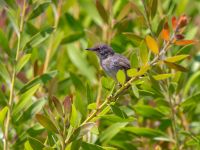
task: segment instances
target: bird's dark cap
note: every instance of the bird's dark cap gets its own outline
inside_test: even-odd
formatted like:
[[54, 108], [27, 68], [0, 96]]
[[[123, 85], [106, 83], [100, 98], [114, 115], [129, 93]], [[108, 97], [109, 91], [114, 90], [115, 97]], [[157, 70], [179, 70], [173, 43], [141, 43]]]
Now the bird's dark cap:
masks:
[[103, 48], [107, 48], [108, 46], [105, 44], [99, 44], [91, 48], [87, 48], [86, 50], [95, 51], [97, 51]]

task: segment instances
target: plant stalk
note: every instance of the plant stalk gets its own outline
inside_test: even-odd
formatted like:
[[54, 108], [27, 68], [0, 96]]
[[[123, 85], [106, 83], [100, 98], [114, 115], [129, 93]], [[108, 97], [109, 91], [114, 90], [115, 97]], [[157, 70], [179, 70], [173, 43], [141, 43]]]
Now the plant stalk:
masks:
[[[10, 122], [12, 111], [13, 104], [14, 100], [14, 90], [15, 82], [16, 72], [17, 74], [16, 70], [16, 66], [14, 66], [14, 67], [11, 80], [11, 84], [9, 97], [8, 106], [8, 110], [5, 122], [5, 126], [4, 139], [4, 150], [8, 150], [9, 148], [9, 144], [8, 131], [10, 126]], [[23, 26], [25, 14], [26, 6], [26, 0], [24, 0], [23, 5], [21, 18], [20, 22], [20, 26], [19, 27], [20, 33], [18, 37], [17, 47], [15, 59], [15, 64], [17, 63], [19, 55], [21, 39], [21, 33], [23, 29]]]

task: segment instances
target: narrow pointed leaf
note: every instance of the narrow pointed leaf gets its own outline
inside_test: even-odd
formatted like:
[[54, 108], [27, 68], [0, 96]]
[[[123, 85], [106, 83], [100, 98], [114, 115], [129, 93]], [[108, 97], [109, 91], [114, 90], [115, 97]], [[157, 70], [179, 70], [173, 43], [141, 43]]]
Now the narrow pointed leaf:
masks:
[[33, 36], [26, 44], [24, 48], [24, 50], [29, 49], [35, 47], [40, 44], [48, 38], [54, 30], [54, 29], [53, 27], [50, 27], [46, 28], [42, 30]]
[[31, 54], [27, 54], [23, 56], [22, 55], [22, 59], [21, 57], [19, 61], [17, 64], [16, 68], [16, 72], [19, 72], [29, 60], [31, 56]]
[[140, 58], [141, 60], [143, 65], [147, 64], [147, 63], [149, 60], [149, 51], [148, 50], [145, 42], [141, 42], [140, 46], [139, 55], [140, 53]]
[[170, 37], [170, 32], [168, 23], [166, 22], [164, 25], [163, 29], [162, 30], [161, 35], [164, 40], [169, 41]]
[[156, 14], [158, 2], [158, 0], [152, 0], [151, 5], [151, 18], [153, 19]]
[[170, 62], [176, 62], [184, 59], [189, 57], [189, 55], [176, 55], [178, 56], [169, 57], [165, 59], [165, 61]]
[[128, 3], [123, 7], [118, 16], [117, 19], [119, 22], [121, 20], [128, 15], [131, 8], [131, 2]]
[[38, 149], [36, 150], [41, 150], [46, 147], [45, 146], [45, 145], [39, 141], [39, 140], [32, 137], [28, 137], [28, 140], [31, 147], [35, 150]]
[[58, 133], [58, 130], [51, 120], [45, 116], [40, 114], [36, 114], [36, 118], [41, 125], [48, 130], [54, 132], [54, 133]]
[[62, 106], [59, 100], [54, 96], [53, 95], [52, 100], [57, 111], [60, 115], [60, 116], [64, 116], [62, 115], [64, 114]]
[[123, 85], [124, 84], [126, 80], [126, 76], [123, 70], [119, 70], [117, 73], [116, 78], [117, 76], [117, 81], [121, 84]]
[[155, 39], [148, 35], [146, 37], [146, 42], [148, 47], [154, 54], [158, 54], [159, 52], [159, 48], [157, 43]]
[[189, 70], [184, 67], [177, 64], [165, 61], [163, 62], [169, 67], [178, 71], [186, 72]]
[[172, 26], [173, 30], [175, 30], [177, 25], [177, 20], [175, 16], [173, 16], [172, 19]]
[[91, 130], [95, 125], [95, 123], [94, 123], [88, 122], [90, 123], [87, 123], [77, 128], [72, 134], [69, 138], [68, 143], [73, 142], [71, 141], [77, 140], [81, 138], [89, 132], [91, 131]]
[[9, 46], [9, 42], [7, 38], [1, 29], [0, 30], [0, 47], [9, 55], [7, 56], [11, 56], [11, 50]]
[[46, 0], [44, 1], [38, 5], [34, 8], [33, 8], [32, 12], [29, 17], [28, 20], [34, 19], [35, 18], [45, 11], [48, 6], [50, 5], [51, 1], [50, 0]]
[[175, 44], [176, 45], [180, 46], [185, 45], [194, 44], [198, 41], [192, 40], [178, 40], [180, 41], [176, 41]]
[[152, 77], [156, 80], [163, 80], [173, 76], [173, 74], [158, 74], [160, 75], [155, 75]]
[[104, 21], [104, 22], [108, 23], [108, 15], [104, 7], [100, 2], [99, 0], [96, 0], [96, 7], [101, 17]]
[[0, 125], [3, 129], [4, 127], [3, 128], [4, 123], [4, 119], [5, 120], [8, 109], [8, 107], [6, 105], [2, 110], [1, 108], [0, 115]]
[[43, 74], [43, 75], [36, 77], [32, 80], [26, 84], [20, 89], [19, 94], [21, 94], [25, 92], [31, 88], [32, 87], [40, 83], [46, 84], [44, 83], [46, 83], [54, 77], [55, 77], [55, 76], [57, 73], [57, 71], [51, 71], [51, 72]]

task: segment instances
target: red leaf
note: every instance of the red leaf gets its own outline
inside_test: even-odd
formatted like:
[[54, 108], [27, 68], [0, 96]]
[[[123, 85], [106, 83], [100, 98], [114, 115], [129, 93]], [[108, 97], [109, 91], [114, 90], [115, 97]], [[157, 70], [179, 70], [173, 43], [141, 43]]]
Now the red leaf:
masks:
[[164, 25], [164, 26], [162, 30], [161, 35], [164, 40], [169, 41], [170, 37], [170, 32], [169, 27], [167, 21]]
[[186, 15], [184, 15], [180, 16], [180, 17], [177, 24], [177, 28], [180, 29], [186, 26], [188, 22], [188, 19]]
[[194, 44], [198, 41], [192, 40], [179, 40], [181, 41], [176, 41], [175, 44], [178, 45], [183, 45]]
[[177, 22], [177, 20], [175, 16], [173, 16], [172, 19], [172, 26], [173, 30], [176, 30]]

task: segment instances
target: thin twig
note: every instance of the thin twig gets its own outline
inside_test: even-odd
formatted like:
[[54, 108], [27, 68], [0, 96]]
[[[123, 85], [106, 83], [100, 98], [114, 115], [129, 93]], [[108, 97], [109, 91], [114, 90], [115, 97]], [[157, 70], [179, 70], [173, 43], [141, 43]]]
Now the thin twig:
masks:
[[[9, 148], [8, 129], [9, 130], [11, 114], [12, 112], [12, 108], [14, 100], [14, 90], [15, 82], [16, 72], [17, 74], [16, 69], [16, 67], [14, 66], [11, 80], [11, 84], [9, 97], [8, 106], [8, 110], [5, 123], [5, 127], [4, 138], [5, 138], [4, 143], [4, 150], [8, 150]], [[21, 17], [20, 26], [20, 33], [18, 37], [17, 47], [15, 59], [15, 63], [17, 63], [19, 55], [21, 39], [21, 34], [23, 27], [25, 13], [26, 7], [26, 0], [24, 0], [22, 13]]]

